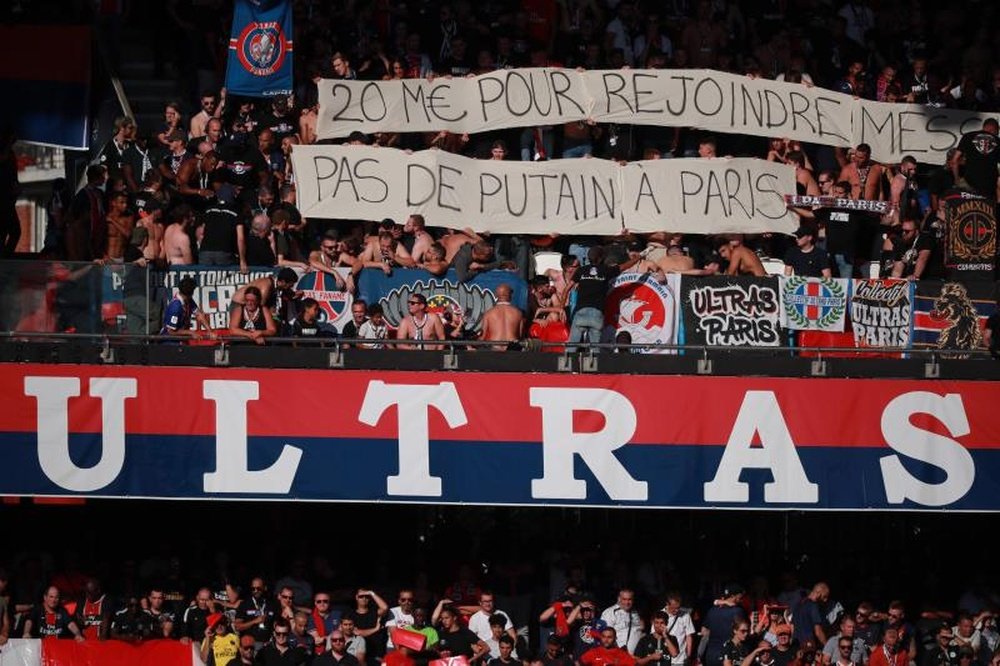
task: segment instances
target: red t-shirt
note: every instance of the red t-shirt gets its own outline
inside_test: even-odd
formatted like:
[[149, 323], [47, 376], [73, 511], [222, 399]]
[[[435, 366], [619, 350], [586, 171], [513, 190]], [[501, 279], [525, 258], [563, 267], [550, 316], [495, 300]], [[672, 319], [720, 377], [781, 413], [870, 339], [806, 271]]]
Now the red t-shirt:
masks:
[[584, 653], [580, 658], [580, 662], [586, 666], [635, 666], [635, 658], [625, 650], [617, 647], [610, 649], [599, 646], [591, 649]]

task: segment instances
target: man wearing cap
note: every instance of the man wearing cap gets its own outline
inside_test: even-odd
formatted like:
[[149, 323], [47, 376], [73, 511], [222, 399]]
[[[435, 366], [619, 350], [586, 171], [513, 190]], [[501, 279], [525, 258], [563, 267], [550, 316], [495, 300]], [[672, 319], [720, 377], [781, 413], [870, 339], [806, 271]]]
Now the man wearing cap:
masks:
[[730, 583], [725, 585], [719, 598], [714, 601], [713, 606], [706, 614], [701, 633], [702, 638], [699, 644], [699, 655], [703, 657], [702, 661], [708, 666], [719, 666], [722, 662], [722, 650], [723, 646], [732, 634], [732, 628], [737, 620], [745, 620], [746, 616], [740, 602], [744, 593], [743, 587], [737, 583]]
[[[241, 644], [236, 634], [230, 631], [229, 620], [225, 615], [220, 613], [210, 616], [208, 626], [205, 631], [205, 636], [201, 646], [200, 655], [202, 661], [208, 666], [225, 666], [238, 658]], [[252, 650], [254, 641], [252, 636], [247, 636], [248, 643]]]
[[814, 223], [807, 223], [803, 222], [794, 233], [797, 245], [788, 249], [784, 257], [785, 269], [785, 275], [792, 276], [830, 278], [832, 274], [829, 265], [829, 258], [826, 252], [814, 244], [818, 231]]
[[792, 638], [792, 629], [790, 625], [786, 623], [778, 626], [775, 630], [776, 642], [773, 648], [774, 666], [787, 666], [796, 659], [796, 651], [793, 647]]
[[639, 614], [634, 608], [635, 592], [628, 588], [621, 588], [616, 604], [604, 610], [601, 615], [601, 620], [605, 622], [607, 626], [615, 629], [618, 646], [626, 649], [630, 654], [634, 653], [635, 649], [643, 635], [642, 623]]

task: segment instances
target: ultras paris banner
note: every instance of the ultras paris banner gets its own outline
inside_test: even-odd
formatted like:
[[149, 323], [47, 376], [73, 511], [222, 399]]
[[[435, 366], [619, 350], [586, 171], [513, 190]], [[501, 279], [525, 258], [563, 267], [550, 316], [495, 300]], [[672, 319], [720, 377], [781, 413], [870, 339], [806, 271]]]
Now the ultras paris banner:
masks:
[[4, 463], [0, 468], [0, 495], [184, 498], [712, 508], [881, 509], [996, 511], [1000, 508], [1000, 420], [996, 416], [996, 384], [985, 382], [800, 378], [751, 378], [485, 373], [340, 371], [0, 364], [0, 389], [6, 404], [0, 415]]

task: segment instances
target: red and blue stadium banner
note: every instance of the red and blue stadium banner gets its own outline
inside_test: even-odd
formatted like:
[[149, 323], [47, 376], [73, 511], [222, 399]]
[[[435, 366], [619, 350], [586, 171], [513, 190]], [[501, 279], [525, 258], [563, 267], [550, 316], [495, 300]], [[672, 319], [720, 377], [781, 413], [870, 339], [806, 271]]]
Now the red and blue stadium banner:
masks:
[[321, 371], [317, 370], [0, 364], [0, 394], [6, 398], [0, 417], [0, 495], [188, 499], [251, 499], [580, 506], [860, 510], [868, 509], [994, 511], [1000, 509], [1000, 425], [997, 383], [962, 381], [505, 373]]
[[8, 55], [0, 60], [0, 86], [9, 91], [16, 91], [16, 101], [0, 105], [0, 126], [12, 126], [17, 140], [66, 148], [86, 150], [89, 145], [89, 119], [91, 56], [91, 32], [87, 26], [36, 26], [18, 25], [0, 27], [0, 40]]
[[293, 88], [293, 40], [292, 3], [288, 0], [236, 0], [228, 55], [225, 85], [229, 94], [238, 96], [257, 97], [289, 95]]

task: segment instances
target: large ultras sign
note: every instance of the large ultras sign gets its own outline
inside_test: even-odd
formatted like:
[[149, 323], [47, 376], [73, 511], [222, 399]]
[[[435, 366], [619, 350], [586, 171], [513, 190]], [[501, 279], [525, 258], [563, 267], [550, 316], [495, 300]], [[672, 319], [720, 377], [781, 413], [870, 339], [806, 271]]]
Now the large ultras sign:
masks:
[[0, 365], [0, 447], [0, 495], [261, 499], [711, 508], [990, 510], [1000, 509], [1000, 417], [997, 412], [998, 387], [988, 382], [644, 376], [265, 370], [28, 365]]

